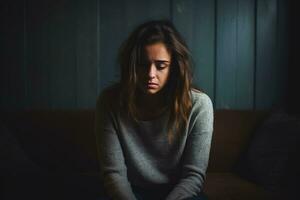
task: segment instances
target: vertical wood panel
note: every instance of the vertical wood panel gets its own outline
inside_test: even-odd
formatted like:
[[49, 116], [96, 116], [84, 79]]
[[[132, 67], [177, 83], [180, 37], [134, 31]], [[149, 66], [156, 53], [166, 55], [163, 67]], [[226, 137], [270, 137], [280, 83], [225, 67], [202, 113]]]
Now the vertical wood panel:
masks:
[[26, 1], [26, 11], [25, 21], [27, 33], [26, 38], [27, 44], [27, 48], [25, 49], [27, 57], [27, 80], [28, 84], [29, 108], [38, 108], [49, 107], [52, 99], [50, 95], [49, 74], [49, 69], [51, 69], [48, 63], [51, 61], [49, 54], [49, 40], [54, 36], [50, 34], [46, 35], [49, 31], [47, 29], [49, 21], [47, 19], [47, 15], [49, 12], [47, 4], [38, 3], [38, 1]]
[[23, 52], [24, 44], [24, 25], [23, 21], [24, 15], [24, 4], [23, 0], [19, 0], [15, 2], [6, 1], [0, 3], [0, 20], [1, 24], [0, 39], [0, 43], [1, 47], [0, 52], [0, 97], [0, 109], [12, 110], [17, 109], [21, 109], [25, 107], [27, 103], [26, 94], [26, 80], [24, 67], [24, 50]]
[[120, 46], [122, 42], [126, 39], [128, 35], [133, 29], [137, 25], [147, 20], [165, 18], [169, 18], [170, 14], [169, 1], [163, 1], [159, 0], [147, 1], [132, 0], [126, 1], [115, 0], [107, 1], [102, 0], [100, 3], [100, 84], [100, 89], [102, 89], [110, 84], [119, 80], [119, 67], [117, 63], [117, 53]]
[[290, 23], [289, 25], [290, 20], [288, 16], [289, 15], [288, 6], [288, 1], [284, 0], [278, 0], [278, 25], [277, 29], [278, 31], [278, 36], [277, 40], [278, 40], [277, 56], [279, 59], [278, 63], [279, 65], [279, 73], [278, 71], [279, 77], [278, 86], [277, 91], [279, 92], [278, 99], [278, 104], [281, 105], [287, 105], [288, 95], [288, 77], [289, 55], [290, 53], [289, 48], [289, 31]]
[[[49, 107], [48, 101], [50, 100], [49, 89], [49, 79], [46, 66], [42, 63], [47, 61], [47, 58], [45, 56], [45, 52], [47, 47], [46, 43], [47, 39], [42, 37], [42, 26], [47, 26], [45, 21], [43, 22], [45, 16], [41, 14], [45, 11], [43, 9], [41, 13], [39, 10], [41, 6], [30, 1], [26, 1], [26, 11], [25, 22], [27, 33], [26, 37], [27, 45], [25, 50], [27, 57], [27, 78], [29, 102], [29, 107]], [[36, 5], [33, 7], [31, 6]]]
[[254, 91], [254, 81], [255, 53], [255, 0], [238, 0], [237, 27], [237, 55], [236, 82], [236, 90], [235, 109], [253, 109], [254, 103], [253, 99]]
[[54, 36], [50, 42], [53, 44], [49, 48], [51, 55], [50, 59], [53, 61], [51, 66], [49, 66], [50, 70], [51, 100], [52, 98], [51, 106], [54, 108], [72, 108], [72, 109], [77, 107], [77, 96], [76, 92], [78, 87], [76, 53], [77, 48], [76, 43], [77, 40], [76, 35], [77, 11], [76, 3], [71, 0], [65, 0], [57, 2], [51, 11], [53, 12], [53, 16], [50, 17], [51, 23], [50, 25], [51, 31]]
[[268, 109], [274, 107], [284, 106], [284, 102], [287, 97], [286, 90], [287, 92], [288, 54], [288, 37], [287, 2], [282, 0], [266, 0], [262, 1], [257, 1], [257, 53], [256, 88], [256, 109]]
[[233, 0], [229, 1], [219, 0], [217, 3], [217, 66], [216, 72], [217, 80], [216, 94], [217, 98], [216, 105], [217, 108], [233, 109], [253, 109], [253, 99], [254, 89], [253, 87], [254, 71], [255, 61], [254, 63], [255, 41], [255, 18], [254, 14], [255, 12], [254, 7], [255, 3], [254, 0]]
[[278, 88], [279, 89], [281, 84], [279, 80], [281, 75], [279, 71], [278, 57], [276, 52], [278, 47], [277, 39], [278, 35], [277, 28], [278, 23], [277, 18], [278, 13], [277, 2], [276, 0], [262, 0], [257, 2], [257, 42], [257, 53], [256, 58], [257, 56], [256, 75], [256, 109], [266, 109], [270, 108], [277, 103], [279, 94]]
[[173, 14], [172, 18], [175, 25], [178, 29], [185, 39], [191, 51], [194, 63], [193, 71], [194, 75], [193, 84], [202, 89], [210, 96], [214, 103], [214, 85], [215, 49], [215, 1], [199, 0], [191, 0], [187, 1], [179, 0], [173, 0]]
[[238, 7], [237, 0], [217, 0], [217, 44], [216, 67], [216, 108], [220, 108], [231, 109], [235, 107], [237, 94], [237, 72], [237, 20], [237, 9]]
[[125, 1], [113, 0], [108, 1], [100, 0], [100, 7], [99, 11], [100, 19], [100, 45], [99, 76], [100, 82], [98, 83], [100, 87], [98, 88], [101, 90], [113, 82], [117, 80], [116, 74], [117, 62], [116, 64], [117, 55], [117, 51], [121, 41], [122, 36], [126, 26], [125, 27], [124, 13]]
[[[101, 70], [100, 61], [101, 60], [100, 57], [100, 34], [101, 36], [100, 27], [100, 21], [101, 17], [100, 12], [100, 0], [97, 0], [97, 14], [96, 18], [97, 24], [97, 32], [96, 43], [97, 46], [96, 51], [97, 57], [96, 63], [97, 67], [96, 74], [96, 95], [97, 97], [100, 92], [101, 83], [100, 74]], [[97, 99], [95, 99], [95, 108], [96, 104]]]
[[97, 51], [98, 46], [97, 39], [97, 10], [97, 0], [86, 1], [82, 1], [76, 0], [77, 13], [76, 11], [77, 18], [76, 35], [77, 33], [76, 44], [76, 50], [77, 81], [77, 107], [84, 108], [90, 108], [95, 106], [97, 92], [97, 56], [98, 58]]
[[47, 107], [58, 108], [74, 108], [76, 104], [76, 31], [75, 27], [76, 19], [75, 4], [70, 1], [65, 0], [63, 1], [28, 1], [28, 13], [27, 17], [28, 31], [28, 71], [29, 91], [31, 99], [32, 107], [37, 108], [43, 108]]
[[148, 20], [159, 19], [170, 19], [170, 0], [155, 0], [149, 1], [131, 0], [127, 0], [125, 6], [124, 11], [125, 9], [125, 14], [124, 16], [126, 20], [125, 21], [126, 26], [125, 33], [126, 38], [131, 31], [138, 25]]

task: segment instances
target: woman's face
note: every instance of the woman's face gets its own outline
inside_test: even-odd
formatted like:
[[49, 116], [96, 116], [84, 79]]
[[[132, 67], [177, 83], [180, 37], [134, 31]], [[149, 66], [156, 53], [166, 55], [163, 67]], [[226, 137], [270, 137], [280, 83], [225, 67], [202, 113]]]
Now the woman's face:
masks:
[[137, 68], [138, 84], [138, 88], [144, 93], [152, 95], [157, 93], [164, 88], [168, 81], [170, 74], [171, 56], [167, 50], [166, 46], [161, 42], [159, 43], [152, 44], [145, 47], [145, 55], [142, 62]]

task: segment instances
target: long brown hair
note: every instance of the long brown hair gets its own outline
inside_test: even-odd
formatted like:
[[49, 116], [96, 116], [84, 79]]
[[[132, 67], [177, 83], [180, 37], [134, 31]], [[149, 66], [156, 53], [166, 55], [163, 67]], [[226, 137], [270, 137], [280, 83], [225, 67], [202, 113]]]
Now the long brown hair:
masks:
[[[164, 44], [171, 55], [171, 64], [172, 70], [167, 85], [166, 85], [168, 92], [170, 107], [170, 114], [168, 122], [168, 139], [170, 143], [173, 140], [176, 133], [180, 133], [180, 129], [186, 126], [189, 114], [192, 106], [192, 102], [190, 94], [192, 77], [191, 70], [191, 63], [190, 54], [187, 46], [182, 37], [171, 22], [168, 20], [154, 20], [141, 24], [134, 30], [120, 47], [119, 56], [119, 61], [121, 69], [120, 92], [120, 104], [126, 111], [129, 115], [136, 119], [137, 108], [135, 102], [137, 91], [137, 69], [142, 58], [145, 46], [159, 42]], [[173, 126], [175, 126], [175, 130], [171, 130]]]

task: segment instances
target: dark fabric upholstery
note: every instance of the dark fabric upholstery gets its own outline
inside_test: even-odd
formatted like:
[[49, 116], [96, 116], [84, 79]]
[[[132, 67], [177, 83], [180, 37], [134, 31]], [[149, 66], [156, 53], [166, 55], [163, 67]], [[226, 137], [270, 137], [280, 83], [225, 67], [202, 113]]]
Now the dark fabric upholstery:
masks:
[[215, 113], [214, 128], [210, 158], [208, 169], [208, 172], [227, 172], [232, 170], [237, 161], [241, 154], [247, 147], [250, 141], [252, 134], [262, 122], [265, 117], [270, 113], [267, 111], [256, 111], [234, 110], [217, 110]]
[[98, 163], [96, 153], [96, 145], [93, 134], [93, 112], [82, 111], [78, 112], [74, 111], [23, 111], [25, 112], [7, 113], [2, 113], [2, 118], [9, 130], [14, 132], [15, 138], [19, 141], [19, 145], [27, 155], [31, 157], [41, 168], [50, 172], [64, 172], [68, 173], [77, 172], [98, 172]]
[[229, 172], [226, 173], [222, 172], [223, 173], [207, 173], [207, 179], [204, 186], [204, 192], [209, 198], [209, 200], [265, 200], [269, 196], [265, 192], [263, 188], [254, 183], [247, 181], [240, 177], [234, 174]]
[[100, 197], [106, 195], [103, 189], [101, 182], [97, 176], [93, 175], [86, 174], [54, 173], [49, 173], [31, 174], [26, 173], [15, 176], [9, 176], [1, 177], [2, 184], [1, 187], [0, 200], [18, 200], [22, 199], [39, 200], [68, 199], [75, 200], [92, 199], [96, 200]]
[[[40, 189], [41, 194], [52, 194], [49, 196], [57, 198], [58, 191], [63, 191], [66, 197], [73, 192], [79, 197], [92, 197], [100, 195], [102, 189], [99, 185], [99, 173], [95, 138], [94, 133], [94, 110], [28, 110], [30, 111], [7, 112], [0, 112], [0, 118], [9, 131], [14, 133], [20, 147], [30, 159], [46, 172], [45, 177], [36, 176], [28, 180], [28, 176], [8, 177], [5, 191], [8, 196], [13, 192], [17, 192], [18, 187], [20, 192], [31, 194], [35, 187]], [[247, 148], [252, 134], [267, 115], [267, 111], [248, 111], [226, 110], [215, 110], [214, 130], [208, 170], [205, 186], [205, 192], [210, 200], [219, 200], [233, 199], [237, 200], [256, 199], [261, 199], [265, 192], [259, 185], [250, 182], [233, 174], [232, 169], [243, 151]], [[27, 183], [27, 189], [22, 189], [23, 183]], [[48, 187], [53, 188], [53, 192], [49, 193]], [[41, 197], [37, 193], [35, 197]]]
[[0, 176], [10, 175], [14, 175], [22, 173], [33, 173], [42, 172], [41, 168], [29, 157], [21, 147], [20, 143], [19, 142], [15, 136], [14, 133], [7, 129], [7, 127], [3, 124], [1, 120], [0, 121]]
[[265, 121], [255, 133], [247, 151], [241, 157], [240, 161], [237, 163], [236, 170], [241, 176], [256, 183], [261, 185], [273, 194], [282, 193], [283, 187], [289, 183], [292, 176], [297, 176], [296, 172], [290, 173], [296, 163], [299, 163], [300, 125], [300, 118], [289, 115], [282, 110], [278, 110], [273, 112]]

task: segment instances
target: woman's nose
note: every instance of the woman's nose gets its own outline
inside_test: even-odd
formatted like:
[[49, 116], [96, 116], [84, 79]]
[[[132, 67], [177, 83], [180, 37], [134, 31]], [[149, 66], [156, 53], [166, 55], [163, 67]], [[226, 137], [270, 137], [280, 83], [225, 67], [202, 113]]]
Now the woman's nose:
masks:
[[150, 78], [154, 78], [156, 74], [156, 68], [154, 63], [153, 62], [150, 66], [149, 73], [148, 71], [148, 75]]

